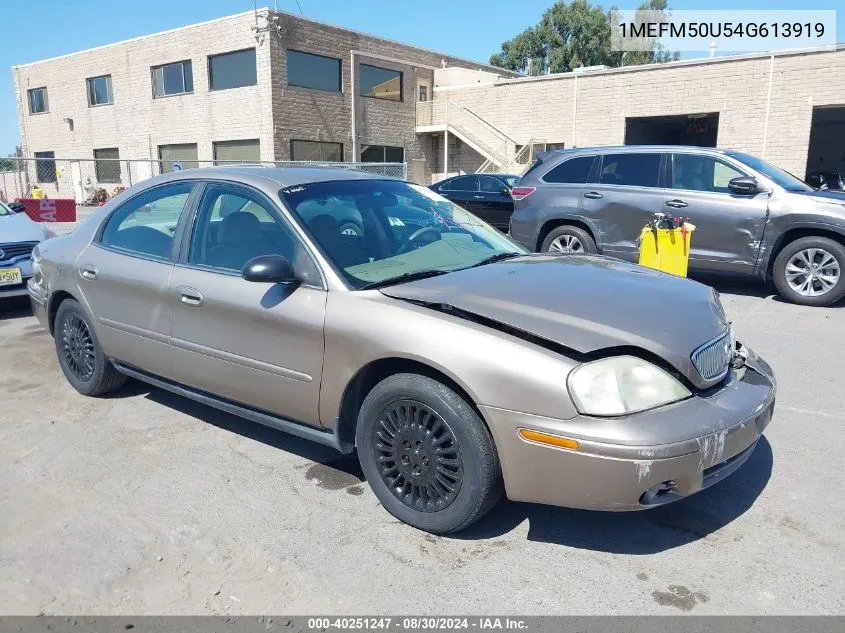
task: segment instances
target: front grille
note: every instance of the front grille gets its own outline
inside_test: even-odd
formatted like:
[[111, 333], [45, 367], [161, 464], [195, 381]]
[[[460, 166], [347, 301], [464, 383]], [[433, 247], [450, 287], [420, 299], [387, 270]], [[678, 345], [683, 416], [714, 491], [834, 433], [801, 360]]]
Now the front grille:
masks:
[[37, 244], [37, 242], [22, 242], [24, 243], [0, 244], [0, 262], [11, 260], [23, 256], [27, 257], [31, 255], [32, 251]]
[[732, 339], [729, 329], [719, 337], [703, 345], [692, 353], [691, 358], [693, 364], [700, 375], [704, 380], [711, 381], [719, 379], [727, 373], [732, 355]]

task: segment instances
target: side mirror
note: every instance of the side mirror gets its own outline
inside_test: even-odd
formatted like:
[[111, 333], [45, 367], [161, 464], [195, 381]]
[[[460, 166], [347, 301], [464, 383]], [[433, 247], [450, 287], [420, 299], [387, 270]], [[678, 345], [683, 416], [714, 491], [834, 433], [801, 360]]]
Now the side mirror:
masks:
[[512, 195], [511, 194], [511, 190], [507, 187], [503, 187], [500, 191], [501, 195], [508, 196]]
[[292, 282], [297, 281], [293, 268], [289, 261], [285, 257], [278, 255], [261, 255], [251, 259], [244, 265], [241, 275], [246, 281], [255, 282], [275, 283]]
[[741, 195], [752, 195], [758, 193], [760, 190], [759, 186], [755, 178], [751, 177], [738, 177], [730, 180], [728, 184], [729, 190], [733, 193]]

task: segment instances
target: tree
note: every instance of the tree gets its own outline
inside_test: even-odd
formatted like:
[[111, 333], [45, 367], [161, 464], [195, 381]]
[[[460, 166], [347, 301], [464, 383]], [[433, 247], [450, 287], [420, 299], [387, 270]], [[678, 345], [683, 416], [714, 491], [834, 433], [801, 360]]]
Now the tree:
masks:
[[[567, 4], [564, 0], [556, 2], [545, 12], [537, 25], [526, 29], [501, 45], [501, 50], [490, 57], [490, 64], [532, 75], [567, 72], [582, 66], [605, 65], [612, 67], [645, 63], [662, 62], [678, 58], [678, 54], [665, 52], [655, 43], [653, 51], [631, 52], [611, 51], [611, 23], [610, 12], [614, 7], [607, 11], [600, 5], [591, 5], [588, 0], [573, 0]], [[638, 9], [668, 13], [668, 0], [648, 0]]]

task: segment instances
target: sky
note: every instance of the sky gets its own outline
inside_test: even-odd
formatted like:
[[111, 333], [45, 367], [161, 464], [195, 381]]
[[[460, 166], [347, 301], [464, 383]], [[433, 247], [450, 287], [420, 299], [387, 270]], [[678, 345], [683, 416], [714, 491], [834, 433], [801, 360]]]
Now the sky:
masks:
[[[20, 140], [11, 67], [18, 65], [253, 9], [253, 3], [246, 0], [42, 0], [33, 3], [19, 0], [0, 0], [0, 18], [4, 23], [0, 38], [0, 156], [11, 153]], [[527, 27], [536, 24], [553, 0], [375, 0], [274, 0], [259, 0], [258, 7], [269, 6], [333, 24], [483, 62], [499, 49], [500, 44]], [[761, 20], [766, 20], [766, 10], [803, 9], [803, 3], [793, 0], [670, 0], [670, 6], [677, 10], [702, 9], [746, 9], [759, 11]], [[837, 41], [845, 43], [845, 11], [840, 0], [814, 0], [812, 9], [841, 9], [837, 15]], [[635, 9], [641, 0], [628, 1], [598, 2], [606, 7], [614, 4], [624, 9]], [[683, 58], [699, 56], [687, 52]]]

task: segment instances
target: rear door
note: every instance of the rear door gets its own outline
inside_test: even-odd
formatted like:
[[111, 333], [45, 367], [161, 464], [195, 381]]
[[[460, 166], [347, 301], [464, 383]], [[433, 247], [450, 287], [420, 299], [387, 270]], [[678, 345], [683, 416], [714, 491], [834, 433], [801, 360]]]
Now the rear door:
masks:
[[600, 235], [604, 253], [632, 261], [638, 261], [638, 239], [643, 228], [663, 206], [664, 189], [661, 185], [661, 167], [666, 159], [665, 153], [657, 151], [606, 153], [599, 156], [599, 164], [583, 193], [583, 214], [593, 223]]
[[510, 189], [505, 182], [494, 176], [478, 175], [479, 191], [473, 204], [475, 208], [474, 213], [497, 229], [504, 231], [508, 231], [509, 221], [514, 209], [513, 200], [510, 193]]
[[179, 216], [187, 215], [197, 186], [194, 182], [180, 181], [148, 189], [120, 205], [109, 217], [95, 240], [80, 253], [75, 265], [78, 285], [83, 298], [95, 320], [98, 338], [107, 356], [160, 376], [171, 377], [170, 339], [172, 319], [168, 288], [178, 241], [177, 236], [186, 221]]
[[[257, 190], [232, 183], [208, 183], [198, 204], [194, 229], [186, 241], [169, 283], [170, 305], [173, 314], [172, 341], [173, 376], [181, 383], [288, 419], [319, 425], [318, 402], [324, 350], [323, 331], [326, 297], [320, 275], [307, 250], [273, 201]], [[263, 254], [279, 254], [289, 259], [296, 270], [308, 269], [311, 283], [250, 283], [240, 276], [246, 261]]]
[[741, 195], [732, 193], [728, 187], [730, 179], [752, 175], [730, 161], [713, 155], [690, 152], [672, 152], [669, 181], [664, 197], [664, 210], [672, 215], [689, 217], [696, 229], [691, 238], [690, 267], [697, 269], [752, 274], [755, 266], [767, 216], [769, 194]]
[[448, 189], [438, 190], [441, 195], [470, 211], [475, 213], [476, 204], [481, 198], [478, 188], [478, 177], [474, 175], [467, 175], [453, 178], [448, 184]]

